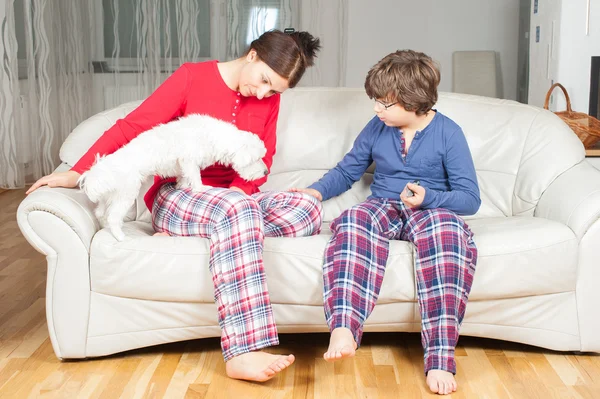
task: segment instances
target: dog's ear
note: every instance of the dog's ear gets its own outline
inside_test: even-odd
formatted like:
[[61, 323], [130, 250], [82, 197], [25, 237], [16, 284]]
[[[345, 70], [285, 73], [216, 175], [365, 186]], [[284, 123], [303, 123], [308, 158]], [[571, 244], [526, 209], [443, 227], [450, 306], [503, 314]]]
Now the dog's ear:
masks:
[[238, 167], [245, 167], [249, 165], [256, 160], [254, 153], [253, 155], [250, 147], [246, 145], [241, 145], [239, 149], [235, 153], [231, 163], [235, 164]]
[[233, 160], [235, 164], [241, 167], [247, 166], [262, 159], [266, 154], [266, 149], [263, 142], [259, 138], [255, 136], [250, 138], [250, 140], [242, 142], [236, 152]]

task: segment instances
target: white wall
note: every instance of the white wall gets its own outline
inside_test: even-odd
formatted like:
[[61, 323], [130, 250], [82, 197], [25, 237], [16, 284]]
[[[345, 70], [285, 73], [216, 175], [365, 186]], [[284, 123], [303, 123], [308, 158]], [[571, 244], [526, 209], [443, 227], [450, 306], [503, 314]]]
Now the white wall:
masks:
[[452, 91], [452, 52], [462, 50], [492, 50], [499, 53], [501, 71], [503, 98], [516, 99], [517, 89], [517, 66], [519, 19], [519, 0], [484, 1], [480, 0], [455, 0], [451, 1], [429, 0], [412, 1], [408, 0], [384, 0], [364, 1], [349, 1], [348, 31], [348, 60], [346, 85], [350, 87], [362, 87], [369, 68], [386, 55], [399, 49], [412, 49], [425, 52], [441, 64], [442, 76], [440, 91]]
[[[586, 10], [587, 0], [569, 0], [563, 2], [561, 20], [560, 43], [560, 57], [558, 61], [558, 70], [557, 81], [564, 85], [570, 95], [573, 111], [588, 113], [589, 107], [591, 56], [600, 56], [600, 0], [590, 0], [590, 31], [587, 37], [585, 32]], [[565, 103], [562, 95], [555, 96], [557, 109], [561, 110], [565, 109]]]
[[[587, 0], [539, 0], [539, 14], [532, 14], [531, 25], [530, 89], [529, 94], [529, 103], [538, 106], [543, 106], [545, 96], [553, 81], [560, 83], [566, 88], [571, 100], [571, 104], [574, 111], [587, 113], [589, 109], [589, 101], [591, 60], [591, 56], [600, 56], [600, 0], [590, 0], [590, 31], [588, 36], [585, 31]], [[565, 98], [559, 89], [554, 90], [550, 110], [566, 110]], [[551, 32], [552, 21], [555, 21], [555, 29], [554, 46], [550, 62], [550, 79], [547, 78], [547, 48], [552, 42]], [[541, 43], [535, 43], [535, 25], [541, 25]]]
[[[547, 92], [552, 84], [552, 81], [557, 81], [558, 61], [561, 54], [561, 47], [559, 41], [561, 26], [561, 0], [539, 0], [538, 12], [533, 14], [534, 1], [532, 1], [531, 21], [530, 28], [530, 51], [529, 88], [528, 103], [534, 105], [541, 107], [543, 106]], [[536, 27], [540, 26], [540, 40], [536, 43]], [[550, 103], [550, 109], [555, 109], [556, 104]], [[554, 43], [552, 27], [554, 22]], [[560, 90], [557, 88], [555, 94]]]

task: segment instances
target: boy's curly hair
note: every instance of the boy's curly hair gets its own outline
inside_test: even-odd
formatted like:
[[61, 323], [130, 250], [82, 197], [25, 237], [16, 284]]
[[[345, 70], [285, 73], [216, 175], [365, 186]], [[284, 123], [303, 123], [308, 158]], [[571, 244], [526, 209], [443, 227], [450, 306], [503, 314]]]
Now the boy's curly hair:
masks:
[[423, 53], [410, 50], [401, 50], [388, 55], [371, 68], [367, 75], [365, 82], [366, 93], [370, 98], [393, 102], [397, 101], [408, 111], [413, 111], [418, 115], [426, 114], [433, 106], [437, 102], [438, 96], [437, 88], [440, 82], [440, 71], [436, 62], [430, 57]]

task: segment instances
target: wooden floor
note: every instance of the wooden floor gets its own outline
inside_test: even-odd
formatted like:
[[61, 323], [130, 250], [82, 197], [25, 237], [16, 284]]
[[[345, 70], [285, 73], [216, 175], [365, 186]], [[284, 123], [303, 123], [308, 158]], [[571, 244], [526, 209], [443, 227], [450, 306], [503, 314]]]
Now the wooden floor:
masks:
[[[45, 321], [45, 258], [30, 247], [18, 230], [15, 219], [16, 208], [24, 196], [24, 190], [0, 193], [0, 398], [220, 398], [417, 398], [430, 396], [424, 383], [420, 337], [416, 334], [365, 334], [363, 345], [353, 360], [331, 364], [321, 359], [329, 338], [324, 334], [282, 335], [280, 346], [272, 350], [276, 353], [293, 353], [298, 357], [295, 365], [270, 382], [259, 384], [231, 380], [226, 377], [218, 339], [209, 339], [178, 343], [143, 349], [94, 360], [61, 362], [54, 356]], [[600, 356], [555, 352], [511, 343], [463, 337], [457, 349], [457, 379], [460, 389], [449, 398], [600, 398]]]

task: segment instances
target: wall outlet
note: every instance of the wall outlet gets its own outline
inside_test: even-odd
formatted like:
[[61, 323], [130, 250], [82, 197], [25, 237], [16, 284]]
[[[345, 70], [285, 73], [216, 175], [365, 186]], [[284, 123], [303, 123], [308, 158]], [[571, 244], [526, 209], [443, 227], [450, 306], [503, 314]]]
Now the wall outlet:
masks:
[[538, 13], [538, 0], [534, 0], [534, 8], [533, 13], [536, 14]]
[[539, 43], [540, 39], [540, 26], [536, 26], [536, 43]]

